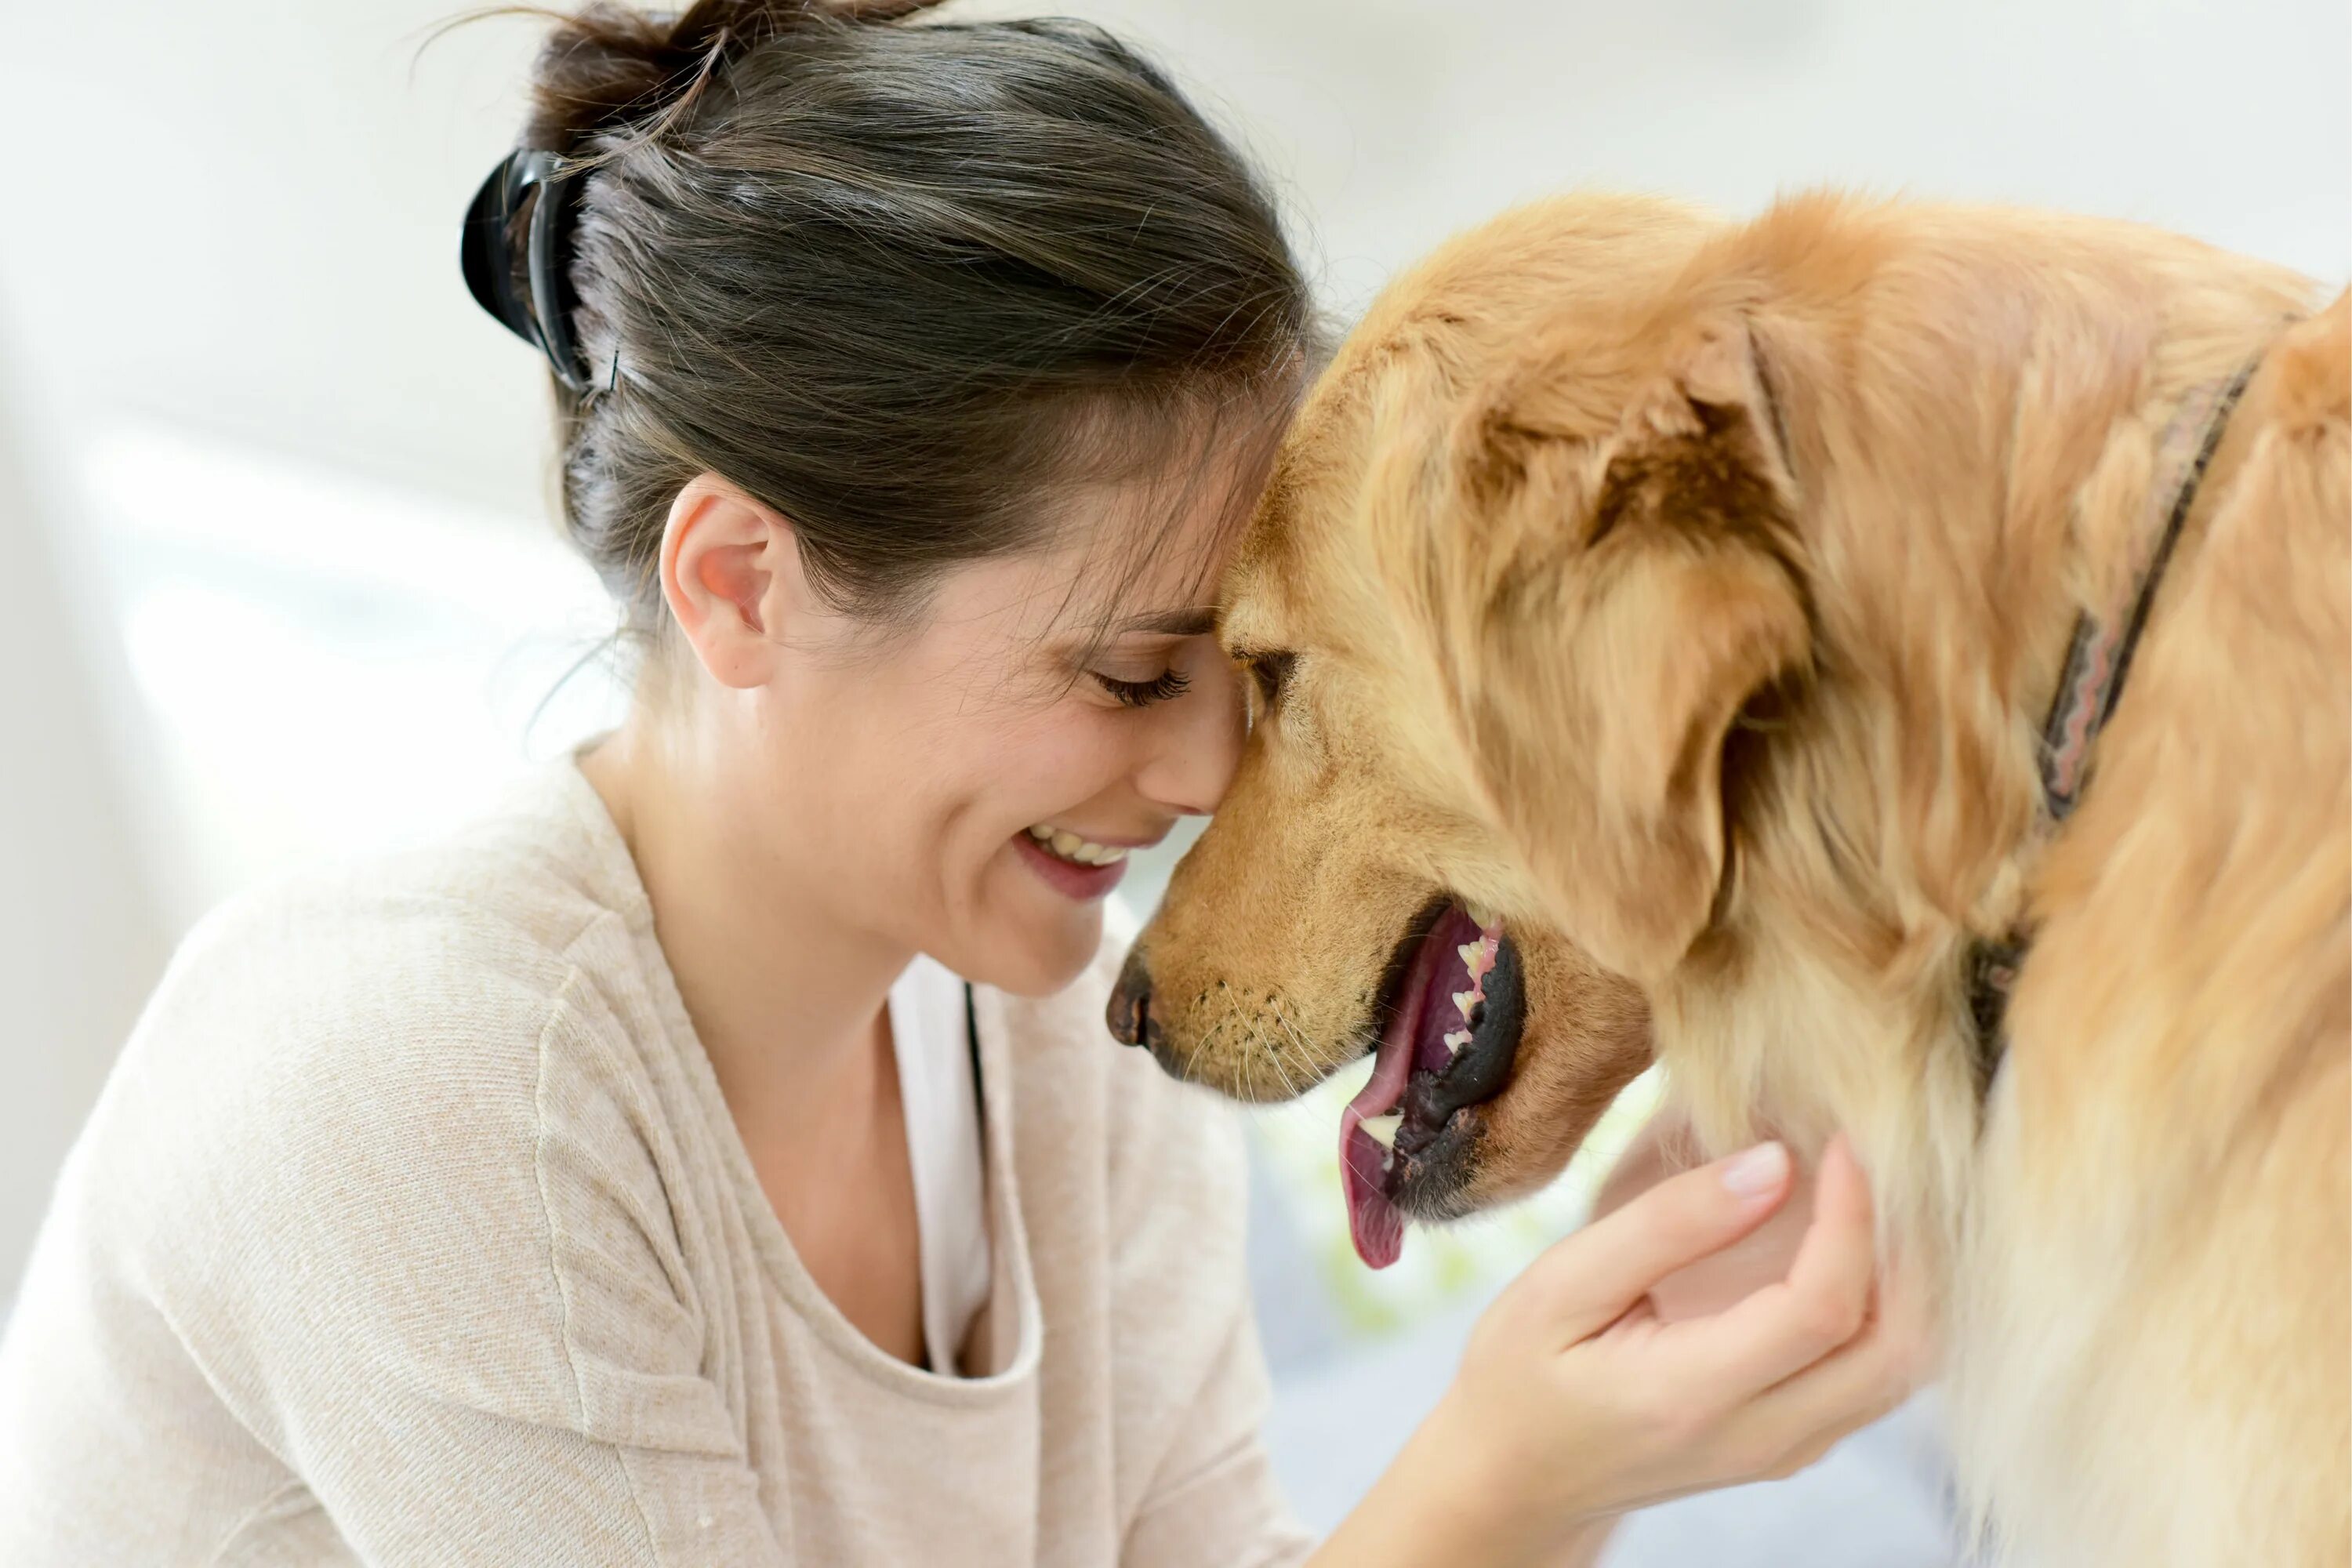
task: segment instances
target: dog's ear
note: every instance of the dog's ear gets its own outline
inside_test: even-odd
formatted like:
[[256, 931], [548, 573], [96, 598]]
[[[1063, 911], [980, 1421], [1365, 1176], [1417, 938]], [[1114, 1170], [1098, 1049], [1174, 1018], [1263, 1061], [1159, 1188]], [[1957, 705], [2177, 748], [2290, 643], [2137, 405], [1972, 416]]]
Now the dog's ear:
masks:
[[1736, 319], [1692, 326], [1665, 353], [1649, 353], [1646, 374], [1558, 353], [1507, 383], [1463, 431], [1463, 493], [1487, 570], [1468, 597], [1470, 627], [1454, 629], [1455, 690], [1486, 794], [1568, 933], [1602, 963], [1640, 982], [1654, 981], [1680, 960], [1711, 921], [1727, 855], [1723, 764], [1730, 731], [1753, 699], [1805, 671], [1811, 645], [1794, 520], [1796, 496], [1749, 332]]

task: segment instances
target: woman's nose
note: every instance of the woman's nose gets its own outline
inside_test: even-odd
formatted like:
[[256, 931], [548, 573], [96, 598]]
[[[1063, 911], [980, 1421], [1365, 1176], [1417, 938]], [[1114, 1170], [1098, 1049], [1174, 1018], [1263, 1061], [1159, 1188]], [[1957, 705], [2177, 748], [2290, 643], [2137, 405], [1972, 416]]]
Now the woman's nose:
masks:
[[1162, 805], [1189, 816], [1212, 814], [1233, 779], [1247, 729], [1239, 680], [1228, 665], [1218, 664], [1212, 679], [1196, 680], [1193, 689], [1168, 705], [1166, 721], [1155, 728], [1150, 752], [1136, 783], [1142, 793]]

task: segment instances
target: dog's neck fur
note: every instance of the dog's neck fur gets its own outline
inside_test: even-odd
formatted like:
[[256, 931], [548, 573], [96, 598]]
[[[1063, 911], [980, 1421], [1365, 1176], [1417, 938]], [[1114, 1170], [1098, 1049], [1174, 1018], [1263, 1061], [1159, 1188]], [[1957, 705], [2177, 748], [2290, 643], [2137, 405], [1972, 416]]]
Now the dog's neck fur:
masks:
[[[2170, 251], [2101, 226], [2081, 225], [2077, 267], [2026, 273], [2005, 262], [2000, 227], [1976, 214], [1948, 230], [1881, 230], [1869, 212], [1799, 203], [1785, 206], [1722, 247], [1720, 275], [1760, 294], [1751, 317], [1799, 496], [1798, 526], [1817, 638], [1811, 676], [1765, 732], [1735, 736], [1725, 783], [1734, 853], [1718, 919], [1654, 999], [1666, 1058], [1704, 1065], [1684, 1078], [1703, 1131], [1728, 1142], [1761, 1118], [1808, 1142], [1845, 1125], [1864, 1142], [1899, 1228], [1936, 1245], [1960, 1223], [1979, 1110], [1962, 989], [1962, 956], [1973, 940], [2007, 931], [2028, 915], [2042, 832], [2035, 746], [2076, 616], [2110, 600], [2146, 510], [2154, 441], [2184, 391], [2242, 365], [2306, 298], [2302, 279], [2181, 242]], [[1954, 302], [1949, 331], [1896, 334], [1885, 323], [1922, 318], [1874, 304], [1925, 289]], [[2194, 571], [2194, 524], [2172, 570]], [[2223, 450], [2208, 482], [2219, 490], [2236, 453]]]

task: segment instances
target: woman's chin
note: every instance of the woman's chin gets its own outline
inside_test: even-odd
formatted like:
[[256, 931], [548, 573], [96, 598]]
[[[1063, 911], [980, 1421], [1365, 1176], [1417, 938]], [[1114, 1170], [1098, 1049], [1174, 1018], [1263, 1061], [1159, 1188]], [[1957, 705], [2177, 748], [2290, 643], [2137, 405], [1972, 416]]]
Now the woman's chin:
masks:
[[967, 932], [969, 963], [949, 963], [966, 978], [1016, 995], [1039, 998], [1061, 991], [1079, 977], [1097, 955], [1104, 937], [1101, 901], [1076, 902], [1042, 888], [1000, 889], [1015, 896], [984, 900], [980, 918]]

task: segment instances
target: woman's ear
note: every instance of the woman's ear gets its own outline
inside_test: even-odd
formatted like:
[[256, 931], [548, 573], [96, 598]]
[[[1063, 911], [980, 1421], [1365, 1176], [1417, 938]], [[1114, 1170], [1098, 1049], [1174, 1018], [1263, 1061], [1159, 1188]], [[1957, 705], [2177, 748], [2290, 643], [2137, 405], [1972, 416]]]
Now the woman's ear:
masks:
[[744, 689], [765, 685], [773, 673], [786, 626], [815, 610], [792, 526], [782, 515], [714, 474], [705, 473], [681, 486], [667, 519], [659, 562], [662, 593], [680, 632], [705, 670], [722, 686]]
[[1571, 432], [1594, 387], [1575, 385], [1580, 360], [1569, 354], [1509, 390], [1533, 405], [1481, 412], [1481, 427], [1507, 432], [1513, 450], [1489, 454], [1466, 496], [1517, 513], [1512, 525], [1467, 531], [1515, 540], [1505, 569], [1490, 577], [1474, 636], [1463, 640], [1465, 720], [1486, 792], [1571, 938], [1609, 968], [1641, 982], [1654, 982], [1681, 959], [1711, 920], [1727, 852], [1722, 773], [1725, 742], [1742, 709], [1765, 688], [1804, 672], [1811, 655], [1790, 484], [1746, 328], [1729, 321], [1696, 324], [1643, 375], [1628, 375], [1614, 426], [1580, 438]]

